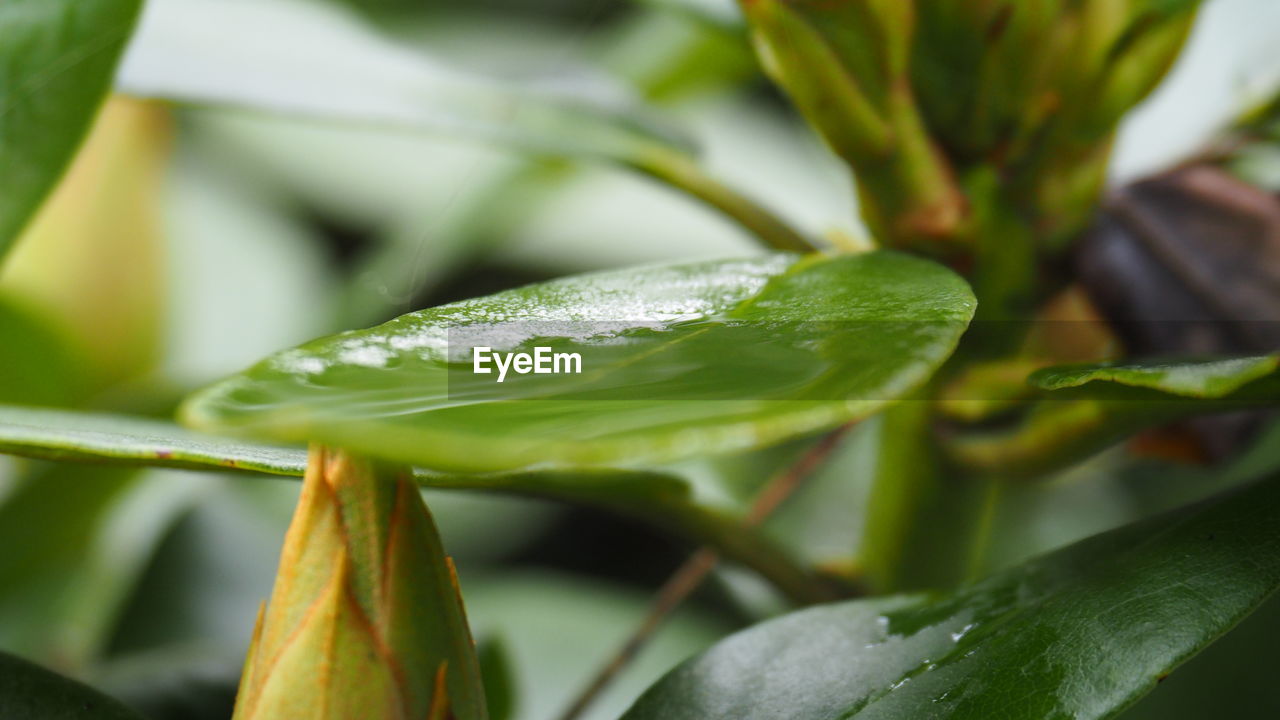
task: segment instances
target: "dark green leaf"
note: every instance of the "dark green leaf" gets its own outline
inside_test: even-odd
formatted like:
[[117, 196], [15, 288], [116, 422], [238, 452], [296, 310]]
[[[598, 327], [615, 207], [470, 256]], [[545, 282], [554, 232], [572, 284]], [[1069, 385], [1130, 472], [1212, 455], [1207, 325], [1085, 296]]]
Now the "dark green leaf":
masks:
[[61, 676], [15, 657], [0, 652], [0, 717], [17, 720], [143, 720], [116, 701], [83, 684]]
[[509, 82], [460, 70], [382, 37], [348, 11], [300, 0], [190, 0], [180, 3], [162, 3], [153, 7], [121, 71], [118, 87], [128, 94], [202, 104], [222, 105], [364, 125], [459, 134], [543, 153], [596, 156], [632, 165], [654, 153], [684, 153], [687, 141], [648, 117], [619, 89], [598, 76], [523, 78]]
[[898, 597], [825, 606], [793, 614], [735, 635], [666, 677], [638, 701], [624, 720], [695, 720], [928, 718], [1021, 719], [1110, 717], [1151, 689], [1171, 670], [1240, 621], [1280, 585], [1280, 481], [1273, 480], [1237, 493], [1095, 537], [938, 598]]
[[1273, 682], [1272, 665], [1267, 660], [1274, 652], [1274, 639], [1280, 635], [1280, 596], [1273, 595], [1267, 602], [1227, 635], [1194, 658], [1133, 707], [1119, 716], [1123, 720], [1203, 720], [1207, 718], [1268, 718], [1280, 716], [1280, 688]]
[[4, 80], [0, 84], [0, 188], [0, 257], [9, 247], [64, 171], [108, 90], [115, 65], [129, 37], [140, 5], [140, 0], [7, 0], [0, 8], [0, 60]]
[[509, 652], [504, 642], [498, 637], [491, 637], [483, 640], [477, 645], [477, 654], [485, 693], [487, 710], [490, 720], [515, 720], [517, 708], [515, 703], [516, 681]]
[[[296, 442], [316, 441], [429, 468], [481, 472], [552, 466], [574, 467], [661, 462], [761, 446], [824, 430], [868, 415], [915, 389], [949, 356], [973, 312], [974, 301], [964, 281], [938, 265], [892, 252], [830, 257], [779, 255], [579, 276], [406, 315], [380, 327], [325, 338], [279, 354], [192, 397], [183, 416], [198, 428]], [[535, 346], [581, 354], [582, 374], [509, 376], [505, 384], [471, 370], [472, 346], [531, 352]]]

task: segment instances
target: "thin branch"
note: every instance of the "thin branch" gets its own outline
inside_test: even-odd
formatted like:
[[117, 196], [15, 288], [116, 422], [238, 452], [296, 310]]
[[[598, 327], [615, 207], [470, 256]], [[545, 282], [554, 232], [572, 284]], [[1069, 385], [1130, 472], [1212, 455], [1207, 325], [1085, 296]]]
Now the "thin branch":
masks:
[[645, 618], [602, 668], [597, 673], [569, 707], [561, 716], [561, 720], [576, 720], [639, 653], [665, 621], [702, 583], [719, 562], [719, 555], [713, 548], [703, 546], [687, 559], [659, 590]]
[[[577, 720], [649, 642], [657, 631], [680, 605], [698, 589], [719, 563], [719, 552], [708, 546], [704, 546], [691, 555], [660, 588], [643, 620], [559, 718], [559, 720]], [[825, 462], [854, 424], [850, 423], [826, 435], [796, 462], [770, 480], [756, 497], [743, 523], [746, 528], [755, 528], [766, 520], [803, 485], [805, 481]]]
[[813, 252], [818, 249], [816, 245], [776, 215], [749, 198], [709, 176], [692, 160], [680, 154], [654, 152], [631, 164], [633, 169], [689, 194], [715, 209], [739, 225], [767, 246], [775, 249], [805, 253]]

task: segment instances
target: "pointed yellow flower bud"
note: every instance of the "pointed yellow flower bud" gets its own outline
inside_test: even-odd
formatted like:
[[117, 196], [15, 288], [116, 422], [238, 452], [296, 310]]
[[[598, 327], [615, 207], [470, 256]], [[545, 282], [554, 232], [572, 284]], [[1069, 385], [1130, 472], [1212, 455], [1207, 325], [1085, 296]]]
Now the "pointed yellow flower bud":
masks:
[[443, 550], [432, 519], [407, 470], [389, 467], [341, 452], [316, 447], [311, 454], [299, 504], [284, 544], [277, 581], [268, 607], [261, 613], [247, 660], [236, 705], [234, 720], [483, 720], [486, 716], [478, 666], [452, 566]]

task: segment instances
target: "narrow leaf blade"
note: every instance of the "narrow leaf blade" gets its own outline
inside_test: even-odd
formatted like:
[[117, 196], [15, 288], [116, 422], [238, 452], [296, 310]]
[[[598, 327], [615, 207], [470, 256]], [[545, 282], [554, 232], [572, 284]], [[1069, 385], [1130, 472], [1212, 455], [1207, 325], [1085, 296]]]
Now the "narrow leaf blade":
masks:
[[302, 449], [231, 440], [190, 431], [169, 422], [110, 414], [0, 405], [0, 453], [59, 461], [95, 462], [195, 469], [254, 471], [271, 474], [301, 476], [305, 468], [306, 452]]

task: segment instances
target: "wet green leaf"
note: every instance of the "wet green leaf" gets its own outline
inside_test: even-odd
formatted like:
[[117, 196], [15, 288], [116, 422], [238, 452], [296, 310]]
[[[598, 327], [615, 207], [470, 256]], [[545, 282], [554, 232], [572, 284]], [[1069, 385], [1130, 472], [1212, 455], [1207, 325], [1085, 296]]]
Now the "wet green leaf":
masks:
[[625, 720], [668, 720], [856, 718], [1102, 718], [1112, 716], [1155, 686], [1167, 673], [1240, 621], [1280, 585], [1280, 481], [1272, 480], [1240, 492], [1094, 537], [939, 598], [898, 597], [830, 605], [796, 613], [737, 634], [664, 678], [624, 716]]
[[684, 152], [688, 145], [681, 136], [646, 115], [623, 91], [597, 76], [520, 77], [509, 81], [465, 71], [383, 38], [348, 11], [301, 0], [278, 0], [269, 4], [252, 0], [190, 0], [153, 5], [121, 70], [117, 87], [128, 94], [199, 104], [226, 106], [400, 130], [425, 130], [465, 136], [555, 155], [587, 155], [631, 164], [650, 153]]
[[62, 174], [108, 90], [116, 62], [132, 30], [141, 0], [10, 0], [0, 7], [0, 63], [5, 79], [0, 85], [0, 119], [3, 129], [0, 139], [0, 187], [5, 188], [0, 200], [0, 256], [7, 250]]
[[28, 718], [32, 720], [141, 720], [140, 717], [116, 701], [83, 684], [56, 674], [13, 656], [0, 653], [0, 718]]
[[[1108, 385], [1157, 391], [1172, 396], [1213, 400], [1228, 398], [1255, 382], [1274, 376], [1280, 367], [1280, 355], [1183, 362], [1176, 361], [1089, 365], [1048, 368], [1031, 375], [1031, 383], [1042, 389], [1050, 391], [1089, 387], [1107, 393]], [[1266, 397], [1280, 397], [1280, 385], [1261, 383], [1251, 388]]]
[[[503, 471], [537, 467], [593, 467], [660, 462], [762, 446], [824, 430], [871, 414], [917, 387], [951, 354], [975, 307], [965, 282], [938, 265], [892, 252], [831, 257], [778, 255], [578, 276], [414, 313], [373, 329], [340, 334], [285, 351], [188, 399], [183, 415], [196, 428], [294, 442], [318, 441], [428, 468], [469, 472]], [[580, 355], [582, 373], [510, 375], [500, 384], [496, 373], [474, 374], [472, 348], [530, 352], [537, 346]]]

